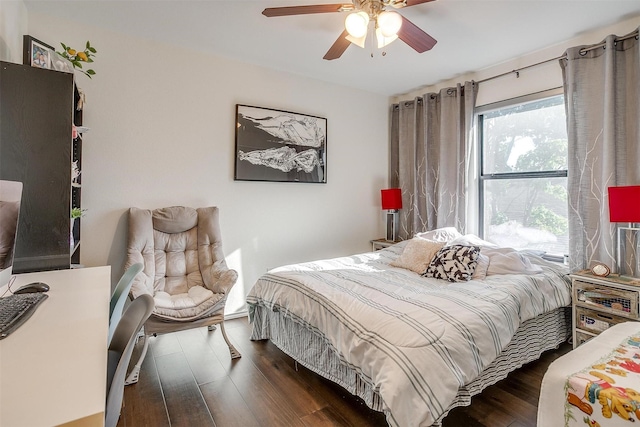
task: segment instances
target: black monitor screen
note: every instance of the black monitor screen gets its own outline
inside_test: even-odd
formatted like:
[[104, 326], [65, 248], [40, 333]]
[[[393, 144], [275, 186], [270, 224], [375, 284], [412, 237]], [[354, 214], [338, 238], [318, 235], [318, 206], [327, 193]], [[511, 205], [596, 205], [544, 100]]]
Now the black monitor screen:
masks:
[[0, 180], [0, 288], [9, 282], [12, 272], [13, 259], [18, 222], [22, 190], [22, 183], [18, 182]]

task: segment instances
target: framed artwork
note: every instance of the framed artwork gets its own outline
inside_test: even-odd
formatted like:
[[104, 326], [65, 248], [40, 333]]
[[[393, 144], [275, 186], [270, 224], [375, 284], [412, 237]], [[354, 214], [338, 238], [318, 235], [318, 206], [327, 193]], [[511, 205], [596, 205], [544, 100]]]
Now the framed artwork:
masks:
[[23, 39], [23, 64], [39, 68], [52, 69], [52, 61], [53, 55], [56, 55], [54, 49], [50, 46], [26, 34]]
[[235, 171], [234, 179], [244, 181], [260, 181], [326, 183], [326, 153], [327, 119], [298, 113], [237, 104], [236, 108]]

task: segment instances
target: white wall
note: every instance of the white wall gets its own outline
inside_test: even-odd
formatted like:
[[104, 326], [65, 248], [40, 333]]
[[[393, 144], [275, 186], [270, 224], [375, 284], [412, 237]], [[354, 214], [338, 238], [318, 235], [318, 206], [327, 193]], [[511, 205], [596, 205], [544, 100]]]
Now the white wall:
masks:
[[[431, 92], [436, 92], [445, 87], [455, 86], [456, 83], [473, 80], [478, 81], [502, 74], [544, 61], [562, 56], [568, 48], [583, 45], [590, 45], [598, 43], [611, 33], [621, 36], [632, 32], [638, 28], [640, 23], [636, 17], [615, 24], [592, 31], [586, 32], [577, 37], [558, 44], [505, 62], [491, 67], [451, 78], [433, 85], [415, 89], [408, 93], [394, 97], [393, 102], [410, 99]], [[525, 95], [539, 92], [563, 86], [562, 73], [558, 61], [553, 61], [521, 71], [518, 78], [514, 72], [503, 77], [480, 83], [478, 88], [477, 107]]]
[[[83, 144], [82, 205], [88, 211], [82, 222], [81, 262], [87, 266], [111, 264], [115, 280], [123, 272], [128, 207], [154, 208], [175, 205], [220, 207], [224, 249], [228, 264], [239, 272], [240, 278], [227, 303], [227, 315], [243, 310], [245, 295], [258, 277], [270, 268], [291, 263], [344, 255], [370, 250], [369, 240], [384, 235], [378, 192], [387, 184], [389, 99], [385, 97], [154, 42], [30, 13], [28, 31], [57, 49], [61, 42], [74, 47], [83, 46], [88, 38], [98, 51], [93, 66], [97, 74], [90, 80], [83, 75], [76, 78], [87, 99], [83, 125], [90, 127]], [[237, 182], [233, 180], [236, 103], [267, 107], [325, 117], [328, 121], [328, 184]]]
[[0, 9], [0, 60], [9, 62], [22, 63], [23, 55], [23, 35], [27, 33], [27, 10], [22, 0], [17, 1], [13, 0], [3, 0]]

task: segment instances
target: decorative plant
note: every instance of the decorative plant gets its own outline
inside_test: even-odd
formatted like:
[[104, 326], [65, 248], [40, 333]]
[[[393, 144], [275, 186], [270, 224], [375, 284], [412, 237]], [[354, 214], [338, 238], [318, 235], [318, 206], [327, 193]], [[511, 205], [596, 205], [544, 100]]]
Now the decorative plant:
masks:
[[74, 219], [79, 218], [85, 215], [86, 209], [82, 209], [75, 207], [71, 209], [71, 219]]
[[74, 68], [81, 69], [79, 70], [90, 78], [97, 73], [92, 69], [87, 69], [86, 71], [82, 69], [82, 62], [90, 63], [94, 62], [92, 58], [95, 54], [97, 52], [95, 48], [91, 46], [90, 41], [87, 41], [84, 51], [78, 51], [62, 43], [63, 51], [57, 53], [67, 59], [73, 64]]
[[78, 162], [77, 160], [72, 162], [71, 169], [71, 173], [72, 185], [77, 184], [77, 180], [81, 173], [81, 172], [78, 166]]

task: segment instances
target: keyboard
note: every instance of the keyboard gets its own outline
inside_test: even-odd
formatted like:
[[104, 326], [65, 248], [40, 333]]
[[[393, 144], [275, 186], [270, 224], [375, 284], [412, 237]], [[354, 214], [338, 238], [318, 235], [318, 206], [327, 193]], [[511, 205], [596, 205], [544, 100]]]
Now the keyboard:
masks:
[[5, 338], [17, 329], [28, 320], [38, 307], [48, 297], [45, 293], [37, 292], [39, 293], [14, 294], [0, 299], [0, 340]]

